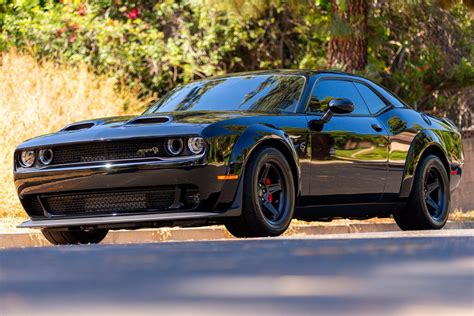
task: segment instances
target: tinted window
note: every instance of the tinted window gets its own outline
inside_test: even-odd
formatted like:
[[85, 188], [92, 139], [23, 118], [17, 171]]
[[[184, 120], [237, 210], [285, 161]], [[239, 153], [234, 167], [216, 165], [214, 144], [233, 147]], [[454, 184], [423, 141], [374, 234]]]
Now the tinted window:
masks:
[[392, 93], [384, 88], [381, 87], [377, 85], [374, 85], [375, 89], [393, 105], [393, 106], [402, 108], [407, 106], [397, 97]]
[[363, 84], [358, 83], [354, 83], [357, 88], [362, 96], [365, 102], [371, 113], [376, 113], [386, 107], [386, 105], [383, 100], [378, 97], [370, 88]]
[[369, 114], [364, 101], [352, 82], [339, 80], [323, 80], [318, 82], [310, 102], [310, 111], [315, 112], [323, 112], [327, 109], [328, 103], [331, 99], [345, 98], [351, 100], [355, 107], [353, 114], [365, 115]]
[[296, 76], [272, 75], [251, 75], [249, 76], [241, 76], [221, 78], [215, 78], [198, 81], [179, 87], [169, 93], [148, 109], [145, 113], [149, 113], [175, 111], [252, 111], [275, 112], [285, 111], [290, 112], [294, 111], [298, 103], [305, 81], [304, 77]]

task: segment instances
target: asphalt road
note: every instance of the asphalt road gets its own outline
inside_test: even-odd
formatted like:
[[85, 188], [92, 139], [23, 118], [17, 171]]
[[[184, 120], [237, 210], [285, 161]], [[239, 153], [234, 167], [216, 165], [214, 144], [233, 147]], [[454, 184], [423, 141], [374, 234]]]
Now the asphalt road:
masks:
[[349, 314], [380, 315], [394, 314], [403, 315], [474, 315], [474, 230], [451, 230], [438, 232], [414, 233], [394, 232], [338, 235], [314, 237], [190, 242], [166, 242], [153, 244], [72, 246], [0, 250], [0, 314], [42, 314], [49, 315], [76, 314], [91, 315], [100, 313], [114, 315], [128, 314], [173, 315], [177, 314], [196, 315], [311, 315], [320, 314], [345, 315]]

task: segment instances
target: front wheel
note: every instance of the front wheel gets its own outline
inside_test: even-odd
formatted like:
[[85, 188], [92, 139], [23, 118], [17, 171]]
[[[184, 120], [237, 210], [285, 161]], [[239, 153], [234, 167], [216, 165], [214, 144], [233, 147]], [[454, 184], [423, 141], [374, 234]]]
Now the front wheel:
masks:
[[42, 233], [49, 242], [54, 245], [82, 244], [93, 244], [100, 243], [106, 236], [109, 230], [105, 229], [81, 230], [53, 230], [43, 229]]
[[402, 212], [394, 214], [394, 218], [399, 227], [403, 230], [417, 230], [440, 229], [446, 224], [449, 212], [450, 192], [449, 179], [445, 167], [439, 158], [433, 155], [427, 155], [420, 163], [415, 175], [413, 186], [406, 209]]
[[233, 236], [240, 237], [255, 237], [278, 236], [285, 232], [289, 225], [293, 216], [295, 203], [295, 189], [291, 169], [286, 159], [281, 152], [274, 148], [265, 146], [256, 149], [250, 158], [245, 169], [244, 179], [244, 191], [242, 213], [241, 217], [231, 219], [226, 223], [226, 227]]

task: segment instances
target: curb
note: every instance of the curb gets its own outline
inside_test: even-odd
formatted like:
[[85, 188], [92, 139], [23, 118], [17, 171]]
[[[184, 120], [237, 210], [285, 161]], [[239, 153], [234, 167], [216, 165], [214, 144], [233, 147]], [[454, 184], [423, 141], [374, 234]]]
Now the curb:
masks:
[[[235, 239], [226, 230], [223, 226], [213, 226], [201, 228], [173, 228], [147, 229], [131, 231], [111, 231], [101, 244], [119, 244], [152, 243], [170, 241], [193, 241], [212, 240]], [[398, 227], [395, 223], [353, 223], [355, 224], [325, 225], [292, 225], [283, 236], [292, 236], [305, 235], [303, 236], [334, 234], [345, 234], [360, 233], [381, 232], [400, 231]], [[52, 245], [44, 238], [39, 231], [31, 233], [12, 233], [0, 234], [0, 249], [31, 247], [49, 247]], [[444, 229], [474, 229], [474, 221], [467, 222], [448, 222]]]

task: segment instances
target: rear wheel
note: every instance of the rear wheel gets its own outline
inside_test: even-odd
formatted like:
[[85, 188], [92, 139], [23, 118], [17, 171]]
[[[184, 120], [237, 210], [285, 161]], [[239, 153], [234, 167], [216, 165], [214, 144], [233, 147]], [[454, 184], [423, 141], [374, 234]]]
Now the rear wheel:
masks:
[[226, 227], [233, 236], [240, 237], [254, 237], [277, 236], [282, 234], [288, 227], [294, 214], [295, 196], [295, 189], [291, 169], [286, 159], [281, 152], [274, 148], [265, 146], [256, 149], [250, 158], [245, 171], [244, 179], [244, 192], [242, 214], [239, 218], [230, 219], [226, 224]]
[[412, 190], [406, 209], [402, 212], [394, 215], [395, 221], [402, 230], [416, 230], [441, 229], [447, 222], [449, 211], [450, 192], [449, 181], [445, 167], [439, 158], [433, 155], [427, 155], [421, 162], [416, 172]]
[[42, 232], [44, 236], [48, 241], [54, 245], [80, 244], [93, 244], [100, 243], [106, 236], [109, 230], [105, 229], [81, 230], [63, 230], [53, 230], [43, 229]]

